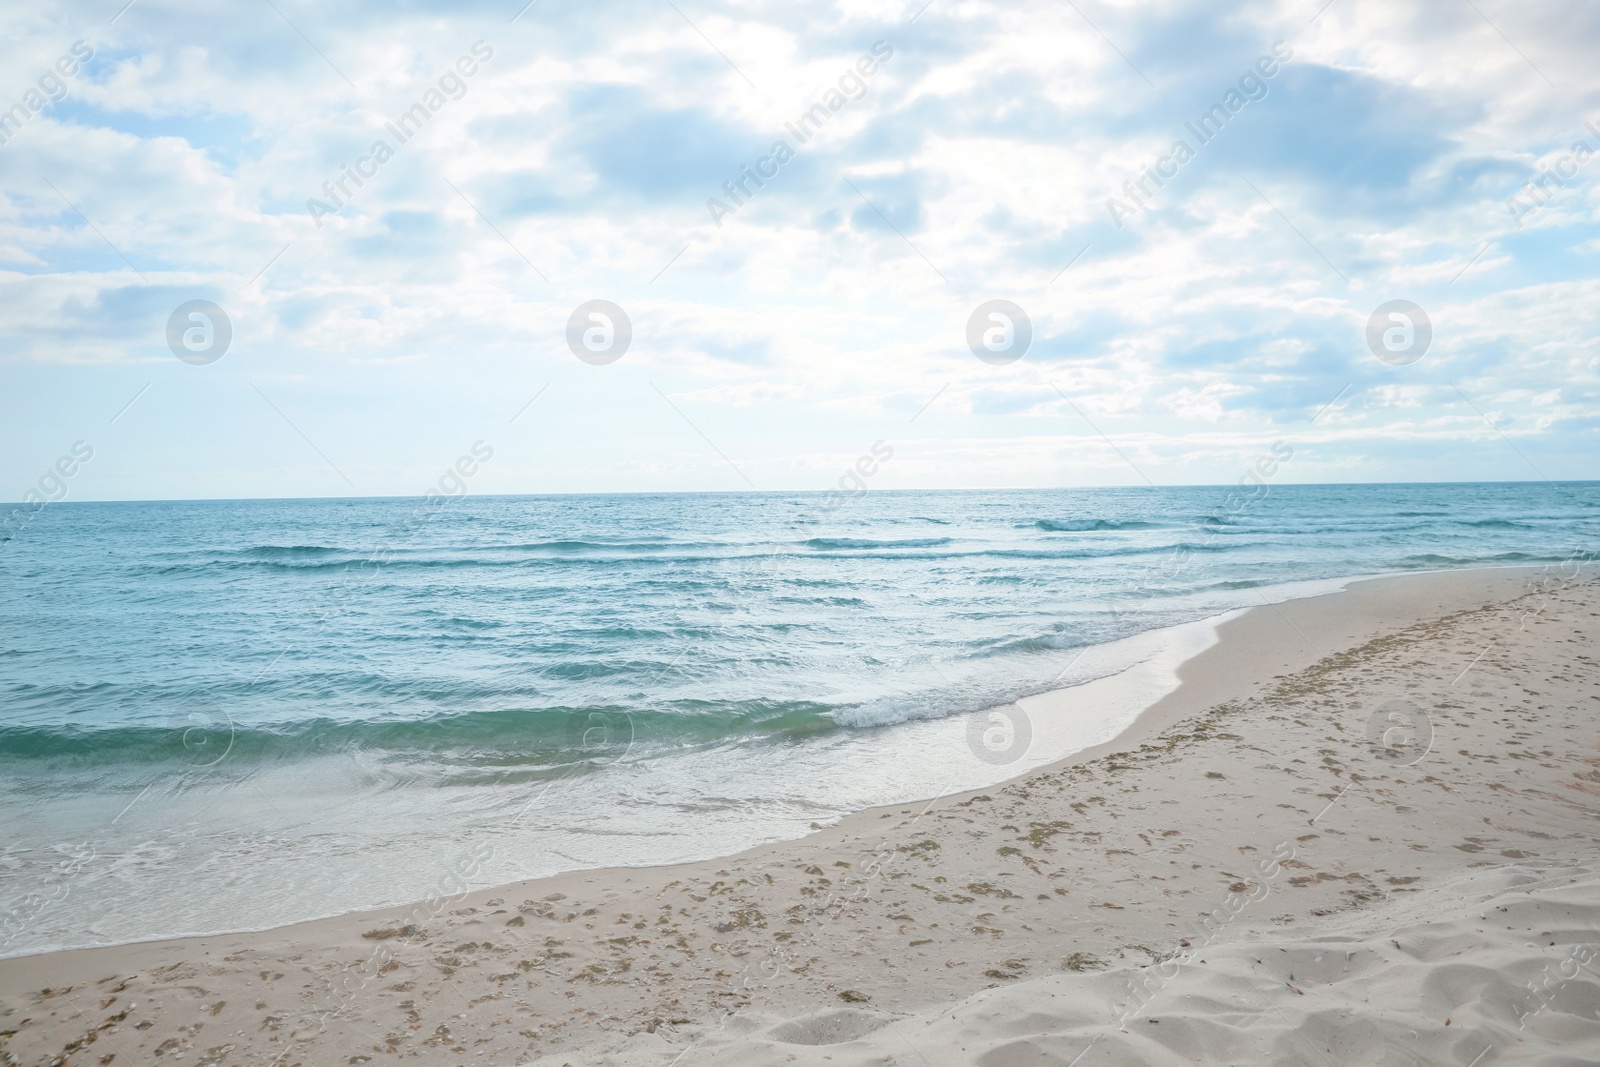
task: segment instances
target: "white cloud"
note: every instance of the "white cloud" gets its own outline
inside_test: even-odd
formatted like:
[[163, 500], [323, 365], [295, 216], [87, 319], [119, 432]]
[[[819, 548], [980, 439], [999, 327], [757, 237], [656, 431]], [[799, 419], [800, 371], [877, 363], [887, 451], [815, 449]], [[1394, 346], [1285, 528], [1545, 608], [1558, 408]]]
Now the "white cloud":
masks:
[[[98, 56], [68, 94], [2, 147], [0, 373], [17, 383], [3, 439], [20, 476], [56, 446], [62, 412], [33, 395], [83, 396], [82, 418], [147, 382], [197, 403], [191, 418], [131, 425], [106, 496], [185, 495], [163, 458], [198, 437], [190, 470], [204, 492], [293, 493], [301, 459], [244, 448], [245, 428], [266, 410], [249, 382], [283, 380], [370, 492], [403, 492], [445, 426], [502, 422], [545, 380], [563, 400], [548, 416], [558, 463], [525, 456], [498, 489], [725, 488], [730, 472], [650, 389], [652, 383], [736, 436], [761, 474], [798, 489], [836, 457], [917, 420], [918, 448], [893, 473], [900, 485], [1140, 481], [1052, 385], [1141, 465], [1177, 481], [1231, 480], [1234, 461], [1346, 393], [1314, 430], [1315, 460], [1295, 469], [1382, 478], [1395, 467], [1376, 445], [1409, 453], [1428, 477], [1472, 478], [1510, 449], [1453, 391], [1459, 387], [1527, 450], [1576, 464], [1595, 455], [1597, 161], [1518, 231], [1504, 202], [1600, 117], [1590, 66], [1600, 15], [1482, 5], [1490, 19], [1425, 3], [1335, 4], [1314, 22], [1298, 3], [1249, 4], [1222, 18], [1196, 0], [1085, 6], [1114, 48], [1067, 6], [966, 3], [856, 4], [809, 10], [759, 2], [683, 6], [631, 4], [599, 14], [496, 6], [333, 9], [301, 2], [220, 21], [185, 3], [144, 0], [111, 26], [12, 13], [0, 59], [27, 73], [83, 36]], [[1296, 49], [1282, 74], [1136, 216], [1117, 229], [1104, 205], [1277, 39]], [[880, 39], [895, 50], [855, 99], [719, 229], [704, 203]], [[304, 207], [479, 39], [495, 54], [321, 229]], [[236, 325], [234, 350], [210, 369], [179, 365], [164, 348], [166, 315], [194, 295], [221, 302]], [[1436, 327], [1432, 351], [1412, 367], [1390, 368], [1365, 351], [1362, 330], [1374, 306], [1397, 295], [1422, 303]], [[562, 340], [568, 312], [597, 295], [623, 304], [634, 322], [633, 349], [609, 369], [578, 364]], [[997, 295], [1029, 309], [1034, 348], [1008, 369], [981, 364], [964, 347], [966, 316]], [[440, 423], [436, 434], [392, 431], [393, 411]]]

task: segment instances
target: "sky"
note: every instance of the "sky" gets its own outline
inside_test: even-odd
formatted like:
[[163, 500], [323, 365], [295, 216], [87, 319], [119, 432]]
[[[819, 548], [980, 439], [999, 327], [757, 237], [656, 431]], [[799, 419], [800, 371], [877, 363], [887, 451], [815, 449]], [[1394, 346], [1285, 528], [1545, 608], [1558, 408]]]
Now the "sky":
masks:
[[1261, 457], [1293, 450], [1277, 478], [1297, 482], [1590, 479], [1600, 467], [1600, 155], [1600, 7], [1577, 0], [1244, 0], [791, 3], [660, 0], [357, 3], [94, 1], [0, 11], [0, 319], [0, 497], [85, 500], [420, 495], [467, 455], [472, 493], [825, 490], [877, 448], [873, 488], [1233, 483]]

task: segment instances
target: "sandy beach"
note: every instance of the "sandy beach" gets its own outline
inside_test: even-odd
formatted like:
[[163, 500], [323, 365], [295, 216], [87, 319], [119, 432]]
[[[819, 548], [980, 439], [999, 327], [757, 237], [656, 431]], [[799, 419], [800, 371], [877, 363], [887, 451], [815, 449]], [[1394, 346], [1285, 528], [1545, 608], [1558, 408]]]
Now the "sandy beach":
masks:
[[0, 104], [0, 373], [6, 384], [0, 432], [0, 1067], [1399, 1067], [1600, 1066], [1600, 1], [793, 3], [110, 2], [14, 6], [0, 36], [11, 84]]
[[[1222, 624], [1219, 642], [1183, 665], [1182, 684], [1115, 741], [986, 790], [859, 813], [805, 837], [706, 862], [659, 868], [588, 871], [460, 895], [451, 874], [472, 870], [474, 842], [439, 858], [440, 893], [420, 904], [272, 930], [47, 954], [0, 961], [0, 1059], [6, 1064], [356, 1064], [404, 1060], [432, 1064], [960, 1064], [1285, 1063], [1574, 1064], [1600, 1061], [1600, 857], [1596, 853], [1600, 784], [1600, 583], [1571, 567], [1477, 570], [1360, 580], [1343, 592], [1254, 608]], [[1080, 694], [1070, 689], [1024, 702], [1033, 717], [1070, 713]]]

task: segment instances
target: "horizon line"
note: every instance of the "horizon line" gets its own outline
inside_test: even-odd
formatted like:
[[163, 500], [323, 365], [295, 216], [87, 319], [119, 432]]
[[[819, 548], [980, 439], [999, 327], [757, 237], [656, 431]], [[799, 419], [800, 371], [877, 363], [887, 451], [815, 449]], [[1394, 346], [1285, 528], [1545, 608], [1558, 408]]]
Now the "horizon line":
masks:
[[[427, 499], [426, 493], [369, 495], [197, 497], [75, 499], [47, 501], [35, 506], [23, 500], [0, 502], [0, 507], [34, 507], [38, 511], [49, 505], [284, 502], [403, 501]], [[838, 488], [817, 489], [633, 490], [440, 494], [440, 499], [460, 502], [469, 499], [522, 499], [556, 497], [757, 496], [824, 494], [843, 491]], [[885, 494], [994, 492], [1009, 493], [1034, 492], [1097, 492], [1130, 490], [1144, 492], [1177, 489], [1230, 489], [1246, 483], [1188, 483], [1067, 486], [969, 486], [860, 489], [857, 493]], [[1342, 487], [1511, 485], [1571, 485], [1600, 484], [1600, 479], [1481, 479], [1471, 480], [1352, 481], [1344, 482], [1263, 482], [1277, 488]]]

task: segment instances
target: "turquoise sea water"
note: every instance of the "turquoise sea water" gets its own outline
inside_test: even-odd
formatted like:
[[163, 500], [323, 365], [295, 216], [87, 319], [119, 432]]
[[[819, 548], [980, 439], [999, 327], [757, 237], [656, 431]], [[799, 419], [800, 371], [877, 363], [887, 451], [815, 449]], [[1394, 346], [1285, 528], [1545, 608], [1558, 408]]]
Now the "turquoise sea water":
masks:
[[1137, 651], [1083, 658], [1083, 650], [1289, 595], [1289, 584], [1395, 571], [1561, 562], [1597, 543], [1600, 485], [1499, 484], [1215, 487], [1086, 490], [741, 494], [467, 498], [433, 507], [408, 499], [50, 504], [0, 549], [0, 822], [11, 829], [0, 865], [0, 954], [273, 923], [422, 897], [464, 839], [489, 834], [499, 845], [482, 883], [600, 864], [666, 862], [789, 835], [855, 807], [923, 796], [945, 750], [956, 785], [1025, 769], [983, 770], [950, 721], [1123, 666]]

